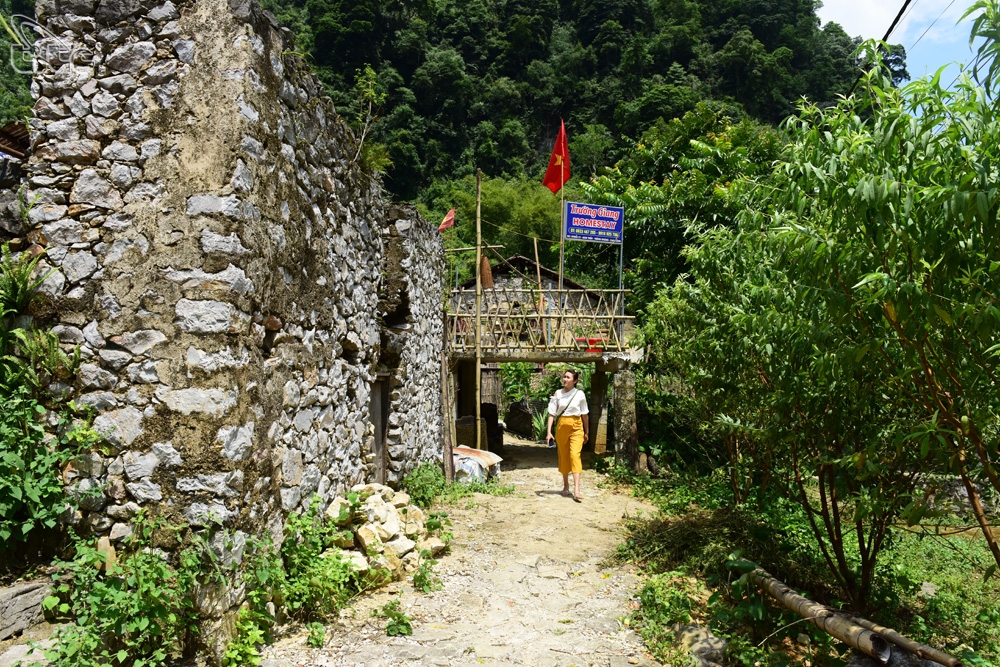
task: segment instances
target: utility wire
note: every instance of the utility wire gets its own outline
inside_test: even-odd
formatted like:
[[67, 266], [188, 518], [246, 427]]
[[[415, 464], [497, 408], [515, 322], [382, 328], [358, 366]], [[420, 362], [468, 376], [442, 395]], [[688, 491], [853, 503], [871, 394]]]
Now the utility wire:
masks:
[[[882, 40], [883, 42], [887, 42], [890, 36], [900, 21], [913, 0], [906, 0], [897, 14], [894, 20], [885, 34]], [[847, 96], [847, 98], [851, 96], [863, 76], [863, 72], [858, 74], [858, 75]]]
[[558, 241], [537, 237], [532, 236], [528, 235], [505, 228], [500, 225], [493, 223], [483, 219], [482, 222], [508, 233], [514, 234], [526, 238], [531, 239], [535, 239], [551, 243], [558, 243]]
[[910, 7], [906, 12], [902, 18], [901, 20], [905, 21], [913, 11], [918, 3], [920, 1], [918, 0], [914, 0], [914, 1]]
[[952, 0], [948, 5], [938, 16], [923, 32], [909, 48], [907, 51], [909, 53], [926, 35], [934, 26], [951, 8], [955, 3], [956, 0]]

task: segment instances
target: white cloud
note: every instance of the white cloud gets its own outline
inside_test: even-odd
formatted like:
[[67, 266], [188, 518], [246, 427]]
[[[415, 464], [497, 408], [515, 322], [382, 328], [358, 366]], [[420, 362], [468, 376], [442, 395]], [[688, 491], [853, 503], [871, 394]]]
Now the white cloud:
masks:
[[[950, 0], [912, 0], [908, 13], [894, 31], [889, 41], [893, 43], [900, 43], [909, 48], [915, 43], [929, 26], [934, 25], [921, 40], [920, 44], [951, 43], [968, 38], [968, 25], [956, 26], [956, 23], [972, 0], [961, 0], [952, 4]], [[823, 23], [833, 21], [839, 23], [849, 35], [881, 39], [903, 4], [902, 0], [895, 2], [874, 2], [870, 0], [825, 0], [823, 6], [817, 12]]]

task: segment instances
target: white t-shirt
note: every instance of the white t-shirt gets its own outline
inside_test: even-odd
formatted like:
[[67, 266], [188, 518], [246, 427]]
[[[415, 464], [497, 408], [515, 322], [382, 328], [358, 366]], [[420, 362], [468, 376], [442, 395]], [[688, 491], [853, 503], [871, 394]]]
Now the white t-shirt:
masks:
[[561, 410], [563, 416], [577, 416], [589, 414], [589, 410], [584, 392], [575, 388], [566, 393], [561, 389], [556, 391], [550, 400], [548, 407], [548, 413], [553, 416], [559, 415]]

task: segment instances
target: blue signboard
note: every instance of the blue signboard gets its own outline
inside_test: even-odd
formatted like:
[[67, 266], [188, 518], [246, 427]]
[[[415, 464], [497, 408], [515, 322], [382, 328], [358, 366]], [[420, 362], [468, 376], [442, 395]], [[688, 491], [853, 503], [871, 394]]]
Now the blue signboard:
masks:
[[566, 217], [565, 240], [571, 240], [615, 244], [622, 244], [624, 220], [624, 208], [566, 202]]

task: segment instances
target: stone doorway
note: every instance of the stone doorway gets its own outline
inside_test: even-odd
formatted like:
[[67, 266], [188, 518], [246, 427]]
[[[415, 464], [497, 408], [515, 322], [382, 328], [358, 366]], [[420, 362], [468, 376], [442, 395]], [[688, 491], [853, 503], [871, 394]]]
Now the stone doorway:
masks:
[[387, 445], [387, 430], [390, 407], [390, 400], [391, 380], [388, 373], [379, 373], [372, 387], [370, 403], [370, 416], [371, 422], [374, 426], [374, 437], [372, 443], [371, 452], [374, 456], [375, 468], [375, 482], [382, 484], [386, 483], [388, 458]]

